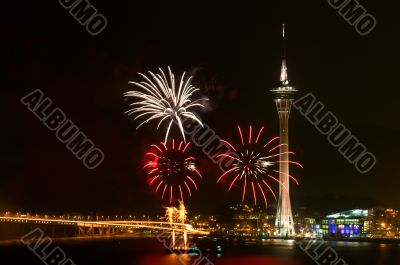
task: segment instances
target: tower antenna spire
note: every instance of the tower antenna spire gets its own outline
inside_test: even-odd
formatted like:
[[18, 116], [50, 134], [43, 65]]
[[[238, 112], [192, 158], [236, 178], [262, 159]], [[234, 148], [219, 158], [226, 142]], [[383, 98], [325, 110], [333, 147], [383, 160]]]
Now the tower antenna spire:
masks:
[[285, 24], [282, 24], [282, 33], [283, 49], [283, 58], [286, 58], [286, 40], [285, 42], [286, 37], [285, 28]]
[[283, 45], [282, 43], [283, 49], [283, 54], [281, 67], [280, 82], [285, 85], [288, 85], [289, 83], [287, 71], [286, 60], [286, 40], [285, 42], [286, 37], [285, 28], [285, 24], [282, 24], [282, 39]]

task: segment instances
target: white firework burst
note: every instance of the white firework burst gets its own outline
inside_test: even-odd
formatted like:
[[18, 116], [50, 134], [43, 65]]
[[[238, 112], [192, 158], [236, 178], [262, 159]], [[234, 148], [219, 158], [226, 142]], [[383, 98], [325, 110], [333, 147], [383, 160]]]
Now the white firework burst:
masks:
[[166, 143], [172, 124], [175, 122], [178, 126], [184, 140], [186, 142], [183, 126], [184, 118], [194, 121], [202, 126], [204, 125], [191, 109], [198, 107], [205, 107], [200, 103], [204, 98], [192, 100], [193, 94], [200, 90], [190, 84], [192, 77], [185, 79], [185, 71], [180, 79], [179, 86], [175, 81], [175, 77], [168, 66], [168, 79], [163, 70], [159, 68], [160, 73], [155, 74], [149, 70], [149, 77], [141, 73], [139, 73], [145, 80], [141, 82], [128, 82], [137, 86], [140, 90], [129, 91], [124, 94], [125, 97], [134, 97], [138, 101], [130, 104], [132, 108], [125, 112], [127, 115], [136, 115], [134, 120], [142, 118], [145, 119], [137, 126], [137, 130], [143, 125], [152, 120], [159, 120], [157, 130], [164, 122], [168, 122], [165, 140]]

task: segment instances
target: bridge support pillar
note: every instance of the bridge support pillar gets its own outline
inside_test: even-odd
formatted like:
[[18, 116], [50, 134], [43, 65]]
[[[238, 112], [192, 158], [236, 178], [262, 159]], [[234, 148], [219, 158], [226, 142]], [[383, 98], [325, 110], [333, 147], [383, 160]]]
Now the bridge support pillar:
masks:
[[175, 231], [174, 229], [171, 233], [171, 246], [169, 247], [174, 248], [175, 247], [176, 241], [176, 236]]
[[184, 236], [184, 245], [183, 246], [185, 250], [187, 247], [187, 231], [184, 231], [183, 238]]

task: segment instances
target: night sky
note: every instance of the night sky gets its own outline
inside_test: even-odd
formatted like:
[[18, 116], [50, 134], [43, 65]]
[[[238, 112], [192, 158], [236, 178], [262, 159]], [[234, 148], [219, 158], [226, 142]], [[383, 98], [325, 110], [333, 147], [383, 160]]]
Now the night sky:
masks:
[[[283, 22], [287, 24], [288, 43], [287, 50], [289, 77], [299, 91], [298, 96], [311, 92], [377, 157], [377, 165], [368, 174], [361, 174], [294, 108], [290, 118], [290, 142], [298, 160], [302, 161], [305, 169], [292, 171], [302, 181], [299, 187], [291, 186], [293, 207], [306, 207], [327, 211], [379, 205], [400, 208], [399, 192], [400, 176], [397, 169], [400, 127], [398, 118], [399, 24], [397, 11], [393, 4], [365, 0], [359, 1], [377, 20], [377, 26], [368, 36], [360, 36], [325, 0], [295, 1], [215, 1], [158, 2], [148, 1], [90, 1], [108, 20], [108, 27], [97, 36], [92, 36], [56, 1], [43, 0], [15, 4], [2, 9], [0, 56], [2, 97], [0, 111], [2, 124], [0, 132], [0, 210], [58, 213], [70, 212], [122, 214], [131, 213], [161, 213], [160, 198], [148, 187], [143, 170], [143, 155], [150, 144], [161, 141], [165, 134], [165, 128], [156, 131], [154, 124], [135, 131], [137, 123], [123, 114], [129, 105], [122, 93], [135, 88], [127, 82], [140, 80], [137, 73], [171, 66], [176, 75], [186, 71], [194, 75], [193, 84], [202, 89], [202, 95], [210, 97], [210, 105], [198, 115], [223, 138], [237, 139], [236, 125], [265, 125], [268, 136], [276, 136], [278, 132], [278, 118], [270, 90], [279, 78], [281, 51], [280, 29]], [[41, 89], [105, 154], [105, 161], [96, 170], [88, 170], [19, 100], [34, 89]], [[200, 151], [193, 147], [203, 169], [204, 181], [188, 203], [190, 212], [210, 213], [240, 202], [240, 191], [226, 192], [228, 187], [214, 184], [220, 172]]]

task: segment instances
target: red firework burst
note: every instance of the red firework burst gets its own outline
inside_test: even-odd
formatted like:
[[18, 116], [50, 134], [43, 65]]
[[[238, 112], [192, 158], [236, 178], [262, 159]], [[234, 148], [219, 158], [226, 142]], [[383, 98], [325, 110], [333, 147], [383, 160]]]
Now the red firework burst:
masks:
[[[231, 159], [233, 161], [227, 171], [222, 174], [217, 181], [217, 183], [224, 179], [230, 182], [228, 192], [235, 184], [239, 184], [242, 188], [242, 202], [245, 200], [248, 187], [251, 188], [255, 204], [257, 204], [257, 194], [261, 194], [263, 198], [266, 207], [268, 207], [268, 202], [265, 190], [267, 190], [271, 193], [275, 200], [277, 200], [276, 195], [269, 182], [271, 180], [277, 183], [284, 189], [288, 189], [289, 179], [293, 181], [298, 185], [297, 179], [291, 175], [279, 169], [280, 163], [286, 162], [303, 168], [299, 162], [289, 160], [289, 155], [295, 154], [288, 150], [288, 145], [279, 143], [279, 137], [273, 138], [266, 142], [261, 143], [261, 136], [264, 130], [264, 126], [259, 130], [258, 134], [253, 136], [253, 128], [250, 124], [248, 138], [244, 138], [241, 127], [237, 126], [238, 131], [240, 136], [241, 144], [237, 147], [225, 140], [220, 140], [232, 148], [231, 152], [217, 155], [217, 157], [223, 157]], [[283, 176], [283, 181], [279, 180], [279, 175]]]
[[154, 188], [155, 192], [161, 192], [161, 199], [169, 198], [170, 205], [174, 199], [179, 198], [183, 201], [185, 192], [192, 196], [192, 188], [198, 189], [196, 182], [197, 179], [202, 179], [202, 176], [197, 169], [196, 163], [196, 159], [192, 156], [187, 155], [190, 143], [184, 143], [183, 141], [175, 143], [175, 140], [172, 140], [172, 145], [168, 146], [163, 141], [158, 145], [151, 145], [150, 151], [146, 153], [146, 165], [143, 167], [148, 171], [149, 185]]

